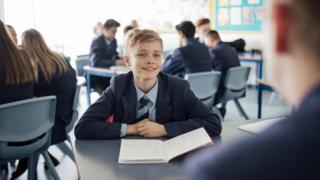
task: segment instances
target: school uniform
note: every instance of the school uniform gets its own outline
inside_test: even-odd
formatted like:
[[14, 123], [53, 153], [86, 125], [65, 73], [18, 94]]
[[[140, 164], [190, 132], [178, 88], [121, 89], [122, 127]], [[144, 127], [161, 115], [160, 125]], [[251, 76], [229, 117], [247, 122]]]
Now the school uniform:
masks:
[[[102, 35], [101, 34], [98, 38], [94, 39], [91, 45], [90, 50], [89, 60], [92, 67], [107, 68], [116, 65], [116, 60], [120, 58], [117, 51], [117, 43], [116, 39], [112, 40], [107, 39]], [[103, 90], [109, 86], [109, 84], [110, 78], [98, 77], [93, 76], [92, 79], [92, 84], [94, 89], [100, 94], [101, 94]]]
[[[156, 85], [145, 96], [154, 101], [149, 108], [150, 112], [148, 118], [158, 123], [163, 124], [167, 132], [167, 137], [171, 138], [198, 128], [204, 127], [210, 136], [220, 135], [221, 129], [221, 124], [220, 119], [199, 100], [195, 96], [191, 90], [187, 81], [161, 73], [158, 74]], [[92, 105], [91, 105], [80, 119], [75, 128], [75, 136], [79, 139], [105, 139], [120, 138], [125, 136], [126, 125], [135, 123], [141, 121], [137, 118], [139, 115], [138, 107], [141, 99], [137, 98], [143, 96], [137, 90], [137, 86], [134, 84], [132, 71], [128, 73], [116, 76], [112, 78], [110, 87], [106, 89], [100, 98]], [[110, 122], [110, 116], [114, 119]], [[154, 110], [151, 109], [154, 105]]]
[[288, 179], [292, 180], [299, 179], [320, 179], [319, 166], [320, 168], [320, 135], [319, 131], [320, 127], [319, 113], [320, 109], [320, 84], [311, 90], [293, 114], [259, 134], [243, 140], [240, 140], [232, 144], [219, 147], [214, 147], [210, 148], [206, 151], [196, 155], [187, 161], [185, 171], [189, 180], [229, 180], [240, 179], [253, 180]]
[[212, 70], [212, 62], [209, 54], [208, 49], [205, 45], [201, 43], [197, 40], [193, 38], [189, 38], [184, 46], [181, 47], [173, 51], [172, 55], [171, 55], [167, 57], [163, 65], [162, 66], [162, 72], [178, 76], [179, 77], [183, 78], [186, 73], [192, 73], [210, 71]]
[[76, 75], [74, 70], [68, 62], [68, 70], [64, 73], [58, 73], [54, 74], [52, 78], [47, 82], [41, 72], [39, 75], [38, 81], [34, 87], [34, 95], [38, 97], [44, 96], [55, 95], [57, 99], [56, 106], [55, 123], [52, 129], [52, 133], [51, 144], [56, 144], [64, 141], [67, 137], [65, 127], [70, 123], [72, 114], [72, 110], [74, 95], [76, 87]]
[[229, 68], [240, 66], [240, 61], [237, 53], [235, 49], [232, 47], [222, 42], [219, 42], [216, 47], [212, 48], [209, 49], [210, 56], [212, 60], [212, 67], [214, 71], [217, 71], [221, 72], [221, 76], [217, 93], [215, 95], [215, 103], [213, 104], [217, 104], [219, 101], [219, 97], [220, 99], [223, 95], [225, 90], [224, 83], [227, 72]]

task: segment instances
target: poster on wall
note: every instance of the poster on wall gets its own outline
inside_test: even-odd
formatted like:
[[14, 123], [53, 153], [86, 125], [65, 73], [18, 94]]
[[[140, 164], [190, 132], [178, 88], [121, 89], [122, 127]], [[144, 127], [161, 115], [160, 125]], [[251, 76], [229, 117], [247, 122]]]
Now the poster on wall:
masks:
[[220, 31], [260, 31], [261, 29], [263, 19], [265, 12], [265, 0], [216, 0], [212, 9], [211, 10], [213, 11], [215, 27], [214, 28]]
[[242, 0], [230, 0], [230, 5], [241, 5], [242, 4]]
[[219, 18], [218, 19], [218, 23], [222, 25], [228, 25], [229, 23], [229, 9], [225, 8], [221, 8], [220, 10], [219, 8], [219, 12], [218, 14]]
[[241, 8], [239, 7], [232, 7], [230, 10], [230, 24], [233, 25], [241, 25], [242, 23], [242, 15]]

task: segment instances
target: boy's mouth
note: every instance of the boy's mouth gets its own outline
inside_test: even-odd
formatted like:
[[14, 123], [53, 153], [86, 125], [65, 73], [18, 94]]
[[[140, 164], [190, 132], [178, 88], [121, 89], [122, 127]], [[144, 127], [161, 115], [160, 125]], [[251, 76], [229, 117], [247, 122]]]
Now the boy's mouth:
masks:
[[150, 67], [146, 67], [141, 69], [144, 69], [142, 70], [152, 71], [156, 70], [156, 68]]

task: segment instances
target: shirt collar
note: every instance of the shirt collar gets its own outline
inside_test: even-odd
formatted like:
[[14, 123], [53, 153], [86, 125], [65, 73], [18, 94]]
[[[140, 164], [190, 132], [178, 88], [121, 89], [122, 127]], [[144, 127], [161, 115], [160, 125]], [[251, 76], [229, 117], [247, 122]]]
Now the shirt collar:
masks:
[[144, 92], [140, 90], [138, 86], [137, 86], [135, 82], [134, 84], [137, 94], [137, 101], [138, 101], [144, 96], [146, 96], [153, 104], [154, 105], [156, 101], [158, 90], [158, 78], [155, 85], [152, 89], [150, 89], [148, 93], [145, 94]]

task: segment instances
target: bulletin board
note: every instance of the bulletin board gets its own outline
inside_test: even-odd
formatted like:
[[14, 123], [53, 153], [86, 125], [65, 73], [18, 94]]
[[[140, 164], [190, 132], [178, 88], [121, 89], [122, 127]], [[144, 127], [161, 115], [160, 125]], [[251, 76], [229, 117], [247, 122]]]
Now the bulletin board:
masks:
[[265, 13], [265, 0], [215, 0], [212, 4], [211, 10], [214, 12], [210, 13], [213, 15], [212, 19], [214, 19], [214, 28], [219, 31], [248, 31], [257, 32], [261, 31], [262, 21], [264, 17]]

